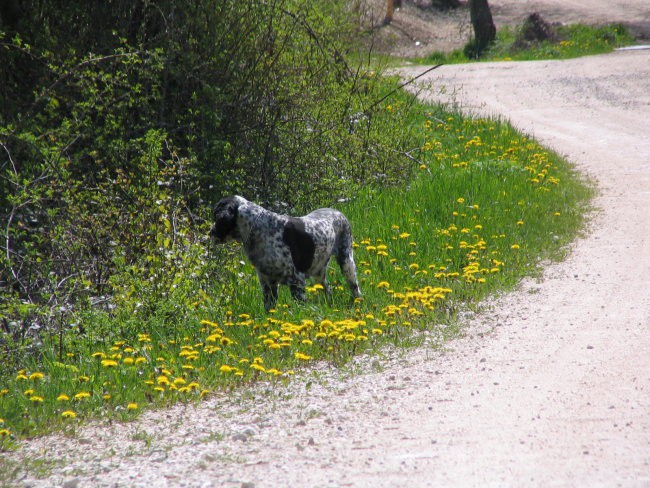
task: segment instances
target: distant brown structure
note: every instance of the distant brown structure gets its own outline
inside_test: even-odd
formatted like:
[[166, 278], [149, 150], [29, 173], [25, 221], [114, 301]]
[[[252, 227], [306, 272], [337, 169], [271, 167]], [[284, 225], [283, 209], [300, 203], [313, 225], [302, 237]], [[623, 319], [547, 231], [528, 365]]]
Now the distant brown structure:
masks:
[[533, 44], [542, 42], [547, 40], [551, 42], [556, 42], [558, 39], [557, 33], [552, 25], [545, 21], [539, 13], [533, 13], [525, 20], [514, 43], [513, 47], [517, 49], [527, 49]]

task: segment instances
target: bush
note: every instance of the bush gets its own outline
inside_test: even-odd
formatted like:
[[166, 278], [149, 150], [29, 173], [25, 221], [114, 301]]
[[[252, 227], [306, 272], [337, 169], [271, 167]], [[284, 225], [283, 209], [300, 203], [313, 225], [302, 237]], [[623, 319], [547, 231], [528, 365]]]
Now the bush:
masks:
[[[103, 310], [115, 317], [162, 317], [171, 324], [182, 319], [187, 306], [199, 292], [208, 293], [229, 274], [228, 267], [211, 265], [205, 240], [210, 205], [225, 194], [238, 193], [286, 211], [298, 211], [352, 196], [360, 185], [373, 182], [384, 185], [403, 180], [413, 167], [404, 153], [412, 138], [403, 119], [409, 103], [375, 104], [388, 90], [385, 79], [346, 62], [348, 31], [344, 1], [314, 3], [300, 0], [218, 2], [206, 0], [190, 3], [169, 0], [162, 2], [31, 2], [13, 3], [0, 11], [0, 56], [3, 68], [0, 92], [0, 220], [2, 225], [0, 295], [0, 356], [10, 372], [20, 354], [36, 354], [43, 336], [56, 337], [60, 356], [65, 354], [66, 342], [79, 333], [94, 334], [101, 340], [111, 327], [78, 318], [93, 310]], [[124, 320], [119, 327], [129, 328], [133, 321]]]

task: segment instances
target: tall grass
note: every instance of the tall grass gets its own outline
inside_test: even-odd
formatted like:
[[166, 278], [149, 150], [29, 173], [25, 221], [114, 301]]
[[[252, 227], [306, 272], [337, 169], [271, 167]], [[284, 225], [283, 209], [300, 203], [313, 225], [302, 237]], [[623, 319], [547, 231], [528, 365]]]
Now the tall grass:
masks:
[[[415, 106], [410, 123], [417, 127], [417, 147], [411, 153], [414, 177], [402, 185], [381, 190], [368, 188], [338, 207], [351, 219], [355, 236], [355, 252], [363, 298], [352, 302], [338, 268], [333, 264], [327, 273], [334, 292], [328, 298], [318, 286], [309, 286], [307, 303], [292, 302], [286, 289], [282, 289], [277, 308], [265, 315], [255, 272], [236, 245], [214, 251], [227, 273], [209, 294], [185, 284], [189, 319], [170, 327], [163, 311], [143, 321], [124, 311], [94, 311], [81, 318], [88, 331], [101, 330], [103, 334], [79, 336], [63, 357], [55, 355], [56, 344], [42, 344], [42, 357], [25, 364], [18, 374], [0, 375], [0, 448], [10, 448], [17, 439], [59, 429], [73, 429], [82, 419], [103, 416], [127, 420], [149, 406], [196, 400], [214, 392], [258, 381], [289, 381], [297, 369], [319, 360], [341, 362], [356, 354], [413, 337], [413, 330], [432, 330], [448, 336], [446, 328], [455, 313], [498, 291], [511, 288], [523, 275], [534, 273], [541, 259], [558, 257], [581, 228], [591, 190], [568, 163], [502, 121], [466, 118], [438, 107]], [[385, 111], [399, 109], [394, 104], [384, 106]]]

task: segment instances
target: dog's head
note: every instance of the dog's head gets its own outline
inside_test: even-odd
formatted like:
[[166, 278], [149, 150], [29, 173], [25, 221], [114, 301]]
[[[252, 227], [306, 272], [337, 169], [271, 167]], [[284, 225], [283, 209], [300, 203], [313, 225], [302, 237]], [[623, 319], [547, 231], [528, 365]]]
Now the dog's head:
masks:
[[237, 228], [237, 221], [239, 213], [239, 207], [246, 200], [237, 196], [230, 196], [219, 201], [213, 210], [213, 225], [210, 234], [214, 242], [220, 244], [236, 240], [240, 238]]

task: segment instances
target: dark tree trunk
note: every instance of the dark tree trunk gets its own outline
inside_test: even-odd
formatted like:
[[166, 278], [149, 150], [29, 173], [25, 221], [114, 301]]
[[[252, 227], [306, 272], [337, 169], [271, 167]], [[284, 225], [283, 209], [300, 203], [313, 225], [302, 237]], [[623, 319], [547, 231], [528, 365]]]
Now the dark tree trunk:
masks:
[[479, 57], [484, 50], [493, 42], [496, 36], [496, 28], [493, 21], [489, 5], [487, 0], [469, 0], [470, 16], [471, 22], [474, 30], [475, 36], [473, 44], [474, 57]]
[[393, 19], [393, 17], [395, 6], [395, 0], [387, 0], [386, 9], [386, 15], [383, 22], [384, 25], [387, 25], [391, 23]]

